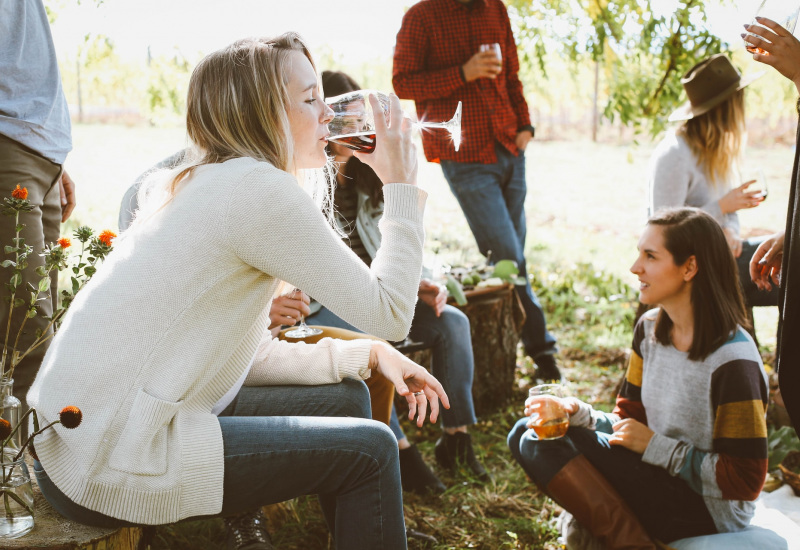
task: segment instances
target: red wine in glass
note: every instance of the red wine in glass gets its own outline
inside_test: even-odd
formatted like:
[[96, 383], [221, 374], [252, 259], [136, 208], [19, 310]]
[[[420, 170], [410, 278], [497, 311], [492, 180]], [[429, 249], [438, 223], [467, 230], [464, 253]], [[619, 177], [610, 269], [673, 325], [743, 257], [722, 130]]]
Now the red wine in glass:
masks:
[[376, 143], [376, 135], [375, 131], [367, 131], [341, 135], [330, 138], [328, 141], [339, 144], [345, 147], [358, 151], [366, 153], [370, 153], [374, 152]]

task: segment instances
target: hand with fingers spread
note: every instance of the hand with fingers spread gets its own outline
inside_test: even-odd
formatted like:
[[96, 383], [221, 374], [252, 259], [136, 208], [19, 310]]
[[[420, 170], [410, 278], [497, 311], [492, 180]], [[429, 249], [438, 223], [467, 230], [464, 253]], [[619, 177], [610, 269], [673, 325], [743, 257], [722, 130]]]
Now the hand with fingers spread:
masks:
[[732, 189], [717, 201], [723, 214], [729, 214], [744, 209], [753, 208], [762, 203], [765, 198], [760, 190], [748, 191], [748, 187], [756, 182], [756, 180], [750, 180]]
[[310, 302], [309, 296], [298, 289], [296, 289], [291, 292], [274, 298], [271, 305], [269, 315], [270, 321], [269, 330], [285, 325], [291, 326], [295, 324], [305, 317], [311, 314], [309, 306]]
[[[389, 121], [388, 125], [384, 116], [373, 116], [376, 135], [376, 145], [373, 153], [356, 152], [355, 157], [372, 168], [380, 180], [385, 183], [402, 183], [416, 185], [417, 171], [417, 158], [416, 147], [412, 140], [412, 123], [410, 119], [404, 116], [398, 97], [392, 93], [389, 97]], [[370, 95], [369, 99], [374, 113], [383, 113], [379, 100], [374, 95]]]
[[771, 290], [771, 284], [780, 285], [780, 276], [783, 257], [784, 240], [785, 232], [781, 231], [769, 237], [759, 245], [750, 261], [749, 268], [751, 278], [760, 290]]
[[626, 418], [614, 424], [613, 427], [614, 434], [608, 439], [610, 444], [624, 447], [639, 454], [643, 454], [654, 434], [654, 432], [646, 425], [632, 418]]
[[436, 316], [439, 317], [444, 309], [447, 301], [448, 294], [446, 288], [438, 285], [427, 279], [422, 279], [420, 282], [418, 294], [418, 298], [433, 309]]
[[372, 370], [376, 369], [386, 378], [393, 383], [398, 393], [406, 398], [409, 409], [408, 419], [412, 421], [416, 418], [416, 423], [419, 428], [423, 425], [428, 406], [430, 406], [430, 423], [436, 422], [439, 414], [439, 401], [445, 408], [450, 409], [449, 400], [440, 382], [425, 369], [409, 359], [385, 342], [374, 342], [370, 354], [369, 365]]
[[757, 48], [767, 53], [753, 53], [753, 60], [772, 66], [785, 77], [793, 82], [800, 93], [800, 41], [779, 24], [767, 18], [757, 17], [758, 25], [743, 25], [749, 34], [742, 34], [742, 38]]

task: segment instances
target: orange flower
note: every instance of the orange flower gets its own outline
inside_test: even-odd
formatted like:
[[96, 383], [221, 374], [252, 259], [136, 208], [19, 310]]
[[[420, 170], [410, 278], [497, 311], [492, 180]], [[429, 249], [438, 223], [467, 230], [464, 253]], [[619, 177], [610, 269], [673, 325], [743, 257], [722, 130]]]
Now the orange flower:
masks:
[[61, 237], [63, 238], [58, 239], [57, 243], [62, 249], [66, 249], [70, 247], [71, 245], [71, 241], [70, 239], [66, 237]]
[[117, 237], [117, 234], [110, 230], [104, 230], [98, 235], [98, 240], [107, 246], [111, 246], [113, 239]]
[[82, 420], [82, 413], [80, 409], [74, 406], [68, 406], [63, 408], [59, 414], [59, 418], [62, 424], [65, 428], [72, 429], [77, 428], [80, 424]]
[[12, 433], [12, 428], [10, 424], [7, 420], [0, 418], [0, 440], [4, 440]]
[[15, 189], [12, 192], [12, 197], [18, 199], [24, 200], [28, 198], [28, 192], [27, 188], [23, 187], [21, 188], [19, 184], [17, 184]]

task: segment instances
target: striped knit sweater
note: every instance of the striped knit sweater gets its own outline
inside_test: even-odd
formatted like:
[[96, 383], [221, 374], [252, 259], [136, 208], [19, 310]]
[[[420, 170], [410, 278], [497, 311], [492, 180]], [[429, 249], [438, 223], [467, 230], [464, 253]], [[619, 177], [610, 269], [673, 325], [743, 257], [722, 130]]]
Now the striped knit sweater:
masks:
[[607, 415], [600, 422], [614, 422], [615, 416], [635, 419], [649, 426], [655, 433], [642, 457], [642, 461], [665, 468], [671, 475], [680, 477], [702, 496], [719, 532], [737, 531], [748, 525], [754, 509], [753, 502], [761, 491], [767, 471], [767, 449], [765, 412], [768, 402], [766, 375], [758, 352], [750, 336], [740, 326], [728, 341], [702, 361], [689, 360], [686, 353], [657, 342], [654, 333], [656, 309], [644, 315], [636, 327], [629, 367], [613, 415]]

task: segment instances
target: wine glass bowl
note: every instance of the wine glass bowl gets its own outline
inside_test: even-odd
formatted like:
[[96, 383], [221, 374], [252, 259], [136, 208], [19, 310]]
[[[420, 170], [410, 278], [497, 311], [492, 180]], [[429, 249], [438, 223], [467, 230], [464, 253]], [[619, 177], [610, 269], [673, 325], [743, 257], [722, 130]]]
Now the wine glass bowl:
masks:
[[[779, 24], [791, 34], [793, 33], [797, 23], [800, 11], [800, 7], [795, 2], [791, 2], [787, 0], [763, 0], [760, 5], [751, 23], [752, 26], [766, 27], [758, 22], [757, 17], [761, 17], [769, 19]], [[748, 42], [747, 36], [757, 36], [752, 33], [747, 33], [744, 39], [745, 47], [748, 52], [756, 54], [763, 54], [770, 55], [766, 51]], [[768, 29], [769, 33], [773, 33], [772, 29]], [[759, 37], [766, 41], [770, 40]]]
[[[369, 100], [369, 95], [375, 95], [389, 124], [389, 97], [384, 93], [372, 90], [358, 90], [341, 95], [327, 98], [326, 102], [334, 112], [333, 118], [328, 125], [329, 132], [328, 141], [358, 151], [366, 153], [373, 153], [376, 145], [376, 137], [373, 108]], [[461, 139], [461, 114], [462, 108], [460, 100], [455, 113], [452, 119], [446, 122], [413, 122], [414, 128], [418, 130], [440, 128], [448, 131], [453, 141], [456, 152], [459, 148]]]

